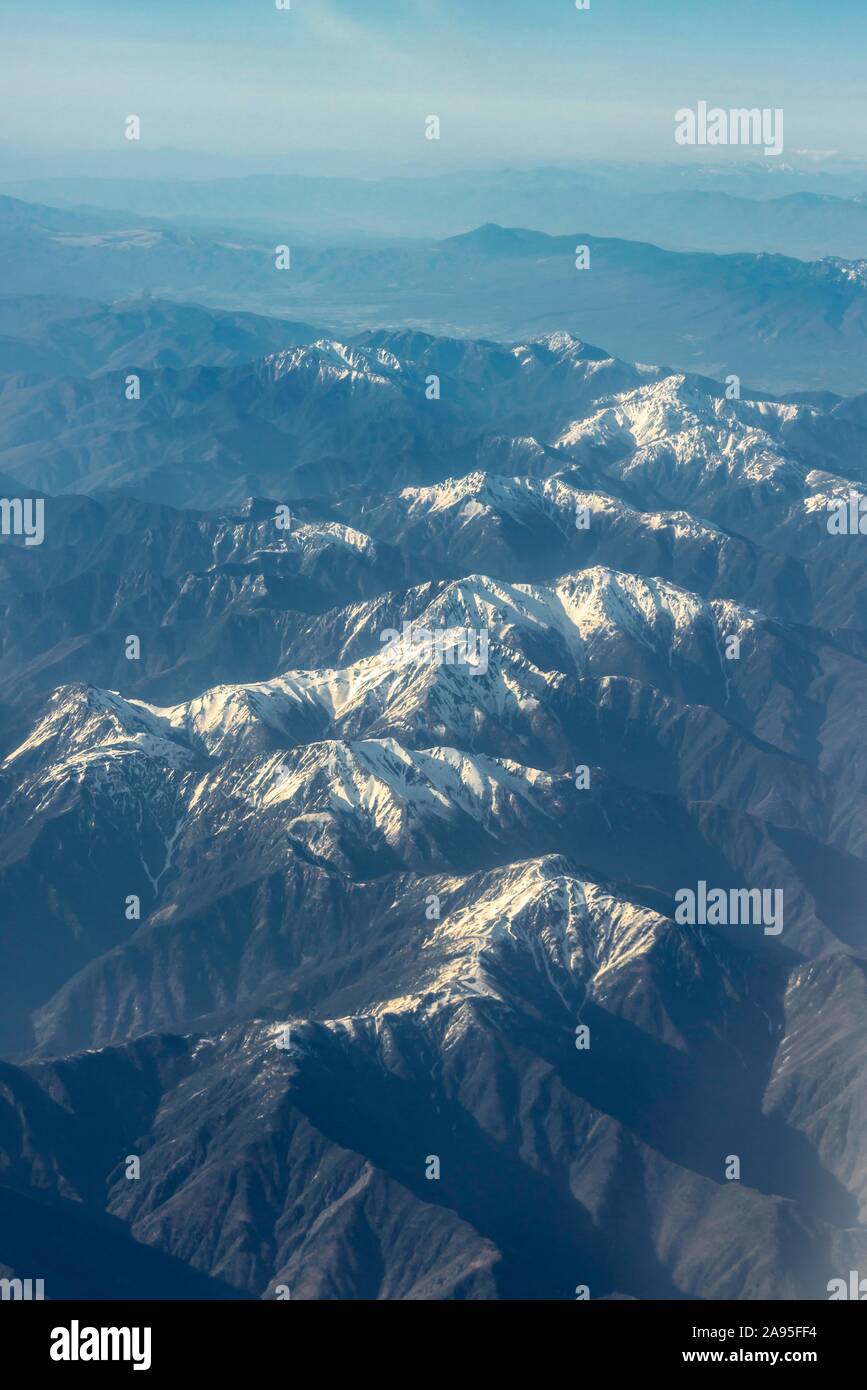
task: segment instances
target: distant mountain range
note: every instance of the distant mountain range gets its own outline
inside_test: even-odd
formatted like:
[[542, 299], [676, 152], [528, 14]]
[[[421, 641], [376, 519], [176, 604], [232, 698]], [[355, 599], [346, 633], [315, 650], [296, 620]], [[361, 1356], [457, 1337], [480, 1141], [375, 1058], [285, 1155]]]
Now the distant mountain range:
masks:
[[200, 366], [226, 366], [259, 358], [295, 343], [311, 342], [319, 333], [309, 324], [204, 308], [196, 305], [139, 297], [106, 305], [96, 301], [49, 296], [0, 296], [0, 376], [8, 374], [49, 377], [67, 376], [84, 377], [105, 372], [126, 372], [131, 366], [176, 369]]
[[60, 178], [0, 183], [2, 191], [22, 200], [69, 208], [82, 205], [166, 221], [207, 232], [245, 228], [279, 241], [290, 235], [304, 241], [448, 237], [490, 220], [509, 226], [531, 226], [551, 234], [564, 234], [582, 226], [600, 236], [652, 242], [674, 250], [773, 252], [810, 260], [828, 256], [867, 257], [867, 171], [840, 176], [775, 169], [765, 160], [763, 168], [609, 169], [605, 168], [516, 170], [378, 179], [253, 174], [222, 178]]
[[256, 236], [212, 239], [154, 222], [131, 224], [128, 217], [90, 211], [46, 208], [0, 198], [0, 293], [125, 300], [140, 291], [322, 325], [347, 337], [377, 325], [420, 326], [442, 333], [511, 340], [563, 329], [591, 341], [604, 341], [616, 355], [724, 378], [731, 374], [772, 392], [827, 390], [848, 394], [865, 389], [864, 350], [867, 339], [867, 263], [834, 257], [808, 262], [760, 252], [724, 256], [663, 250], [648, 243], [609, 239], [580, 231], [558, 237], [490, 224], [455, 238], [360, 248], [290, 247], [290, 268], [276, 269], [276, 246]]

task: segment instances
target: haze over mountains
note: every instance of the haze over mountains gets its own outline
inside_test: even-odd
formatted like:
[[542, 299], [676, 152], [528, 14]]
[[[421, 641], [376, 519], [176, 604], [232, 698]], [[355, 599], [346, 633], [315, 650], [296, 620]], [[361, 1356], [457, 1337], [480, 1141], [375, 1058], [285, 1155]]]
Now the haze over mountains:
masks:
[[250, 174], [219, 178], [203, 177], [200, 166], [185, 177], [150, 176], [136, 152], [134, 176], [0, 180], [0, 191], [23, 201], [60, 207], [120, 210], [206, 232], [241, 227], [278, 241], [290, 233], [302, 242], [408, 238], [445, 238], [490, 221], [567, 235], [580, 226], [600, 236], [652, 242], [666, 248], [682, 250], [774, 252], [809, 260], [831, 255], [862, 259], [867, 253], [867, 171], [811, 172], [770, 164], [680, 167], [589, 165], [576, 170], [551, 168], [458, 172], [422, 177], [356, 178]]
[[754, 252], [728, 255], [664, 250], [649, 243], [599, 237], [579, 228], [564, 237], [490, 224], [458, 236], [368, 247], [313, 245], [290, 246], [291, 266], [278, 270], [276, 250], [287, 243], [282, 228], [271, 243], [260, 235], [192, 233], [155, 221], [131, 223], [128, 215], [83, 209], [54, 209], [3, 198], [0, 202], [0, 290], [8, 295], [32, 294], [110, 300], [139, 292], [314, 323], [346, 337], [379, 325], [417, 327], [438, 333], [512, 340], [562, 330], [605, 345], [618, 356], [722, 377], [733, 373], [769, 391], [828, 390], [847, 394], [864, 389], [863, 353], [867, 334], [867, 283], [864, 260], [833, 256], [814, 261]]
[[[867, 506], [866, 207], [844, 180], [758, 196], [754, 172], [734, 171], [683, 188], [671, 172], [617, 186], [606, 172], [442, 180], [449, 195], [425, 200], [415, 183], [308, 180], [47, 182], [0, 202], [0, 492], [45, 504], [40, 545], [5, 524], [0, 549], [0, 1276], [45, 1277], [47, 1296], [344, 1299], [571, 1299], [586, 1284], [593, 1298], [813, 1299], [866, 1258], [867, 755], [867, 569], [858, 519]], [[703, 883], [728, 895], [782, 893], [782, 922], [683, 921], [678, 895]], [[302, 234], [286, 272], [274, 269], [274, 216]], [[575, 269], [577, 243], [590, 247], [590, 269]]]

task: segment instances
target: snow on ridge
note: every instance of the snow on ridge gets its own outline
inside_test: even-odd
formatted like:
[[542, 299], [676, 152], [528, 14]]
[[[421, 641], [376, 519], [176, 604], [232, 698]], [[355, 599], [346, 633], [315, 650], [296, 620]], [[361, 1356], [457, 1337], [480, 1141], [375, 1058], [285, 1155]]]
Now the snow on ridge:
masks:
[[[661, 655], [704, 629], [718, 643], [720, 633], [749, 630], [762, 615], [725, 599], [706, 601], [672, 583], [596, 565], [566, 573], [551, 585], [513, 584], [478, 574], [447, 582], [415, 612], [408, 632], [397, 629], [389, 644], [344, 666], [291, 670], [262, 682], [212, 687], [190, 700], [166, 708], [91, 687], [59, 687], [26, 740], [7, 757], [7, 763], [54, 744], [68, 752], [84, 748], [136, 745], [170, 761], [264, 750], [271, 734], [280, 742], [305, 743], [352, 718], [370, 726], [378, 719], [412, 722], [435, 695], [431, 717], [459, 731], [480, 707], [496, 718], [535, 706], [562, 677], [562, 667], [544, 671], [522, 653], [523, 638], [558, 639], [581, 670], [594, 646], [624, 637]], [[460, 659], [467, 634], [484, 634], [488, 645], [482, 669]], [[376, 633], [378, 607], [361, 605]], [[427, 645], [414, 640], [429, 633]]]
[[[390, 1015], [423, 1012], [432, 1016], [483, 995], [514, 1006], [526, 994], [550, 988], [574, 1019], [587, 998], [603, 999], [619, 971], [630, 967], [653, 948], [670, 924], [657, 913], [618, 895], [611, 888], [576, 874], [561, 855], [545, 855], [474, 875], [432, 880], [446, 900], [459, 899], [439, 920], [429, 923], [421, 948], [422, 968], [408, 993], [391, 993], [364, 1012], [384, 1022]], [[459, 1012], [448, 1026], [462, 1030]]]
[[655, 577], [641, 577], [598, 564], [568, 572], [552, 584], [514, 584], [475, 574], [449, 583], [430, 603], [428, 612], [454, 623], [468, 619], [489, 624], [493, 633], [506, 628], [551, 629], [560, 633], [572, 647], [616, 630], [644, 641], [663, 619], [676, 632], [684, 633], [703, 620], [713, 623], [724, 601], [726, 617], [737, 615], [743, 623], [755, 621], [761, 615], [727, 600], [709, 602], [671, 582]]
[[63, 756], [87, 752], [96, 748], [105, 751], [110, 748], [142, 751], [177, 764], [191, 762], [189, 751], [178, 748], [163, 711], [137, 700], [127, 700], [116, 692], [82, 684], [57, 687], [48, 700], [46, 709], [22, 744], [8, 754], [3, 765], [8, 766], [28, 754], [38, 754], [53, 745], [60, 748]]
[[[461, 477], [453, 477], [429, 486], [404, 488], [397, 496], [407, 504], [407, 515], [422, 514], [434, 515], [461, 506], [460, 516], [468, 520], [480, 515], [489, 515], [493, 509], [527, 505], [542, 511], [566, 528], [572, 527], [580, 509], [586, 509], [592, 516], [604, 513], [652, 530], [659, 530], [671, 525], [679, 535], [724, 537], [725, 533], [712, 522], [697, 518], [682, 508], [639, 510], [603, 490], [578, 487], [557, 474], [540, 477], [525, 475], [513, 476], [478, 470]], [[469, 505], [480, 503], [470, 512]]]
[[364, 379], [380, 385], [391, 385], [393, 373], [401, 368], [398, 360], [386, 350], [380, 349], [370, 352], [360, 348], [353, 348], [335, 339], [321, 338], [310, 344], [295, 346], [267, 355], [263, 360], [275, 382], [292, 372], [303, 368], [316, 370], [317, 376], [354, 381]]
[[339, 544], [348, 549], [353, 549], [369, 555], [376, 551], [376, 546], [371, 537], [346, 524], [335, 521], [328, 522], [300, 523], [288, 532], [288, 536], [304, 549], [324, 549], [329, 544]]
[[[371, 557], [376, 551], [376, 544], [370, 536], [347, 524], [337, 521], [297, 521], [284, 530], [277, 530], [274, 516], [256, 520], [228, 521], [215, 532], [212, 547], [215, 567], [236, 561], [253, 562], [265, 555], [283, 554], [297, 552], [319, 553], [331, 546], [353, 549]], [[202, 523], [202, 531], [206, 533], [206, 524]]]
[[267, 813], [273, 834], [281, 823], [286, 833], [311, 845], [324, 857], [340, 862], [341, 823], [356, 822], [356, 833], [371, 834], [402, 857], [411, 848], [417, 831], [438, 834], [464, 816], [486, 827], [514, 800], [526, 803], [537, 815], [550, 816], [550, 797], [563, 780], [506, 759], [497, 759], [441, 746], [423, 750], [408, 750], [392, 738], [347, 740], [329, 739], [237, 765], [223, 765], [213, 773], [203, 774], [189, 792], [188, 810], [209, 814], [232, 806], [232, 819], [240, 823]]
[[570, 423], [552, 443], [555, 448], [570, 448], [586, 442], [627, 445], [636, 452], [664, 447], [686, 465], [700, 459], [720, 463], [744, 455], [772, 455], [776, 467], [791, 465], [781, 452], [774, 432], [802, 414], [815, 414], [814, 408], [776, 402], [733, 399], [708, 394], [683, 373], [674, 373], [595, 402], [595, 409]]

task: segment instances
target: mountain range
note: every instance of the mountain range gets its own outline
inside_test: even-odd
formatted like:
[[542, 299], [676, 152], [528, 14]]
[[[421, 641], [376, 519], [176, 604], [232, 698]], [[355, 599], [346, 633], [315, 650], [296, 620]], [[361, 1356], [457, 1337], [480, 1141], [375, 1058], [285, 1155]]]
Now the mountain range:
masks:
[[134, 176], [0, 180], [1, 192], [21, 200], [70, 209], [82, 206], [113, 212], [122, 211], [208, 233], [239, 231], [311, 241], [351, 240], [448, 237], [490, 220], [509, 226], [531, 226], [551, 234], [565, 234], [582, 225], [602, 236], [652, 242], [673, 250], [773, 252], [808, 260], [837, 255], [855, 259], [867, 256], [867, 172], [823, 173], [770, 165], [684, 168], [606, 167], [514, 169], [378, 178], [253, 174], [203, 178], [199, 161], [195, 176], [153, 177], [142, 171], [139, 151]]
[[[350, 338], [374, 326], [509, 341], [562, 331], [605, 346], [619, 357], [722, 378], [734, 374], [757, 389], [778, 393], [824, 390], [847, 395], [865, 390], [863, 355], [867, 320], [865, 262], [836, 254], [808, 262], [762, 251], [731, 254], [663, 249], [648, 242], [609, 238], [579, 228], [565, 236], [488, 224], [454, 237], [358, 245], [289, 244], [289, 229], [274, 234], [190, 231], [136, 214], [47, 207], [1, 197], [0, 210], [0, 295], [40, 294], [68, 298], [127, 299], [136, 292], [321, 326], [324, 333]], [[27, 340], [25, 364], [35, 347]]]
[[[1, 302], [0, 463], [5, 494], [43, 499], [45, 540], [0, 539], [0, 1053], [0, 1274], [45, 1277], [48, 1296], [352, 1299], [570, 1299], [585, 1285], [593, 1298], [824, 1299], [828, 1281], [865, 1260], [867, 766], [859, 727], [867, 693], [864, 538], [829, 529], [831, 510], [867, 485], [867, 410], [826, 357], [821, 388], [772, 392], [746, 372], [737, 392], [706, 373], [640, 363], [560, 329], [506, 341], [384, 327], [337, 336], [314, 314], [291, 320], [164, 299], [27, 298], [24, 287]], [[442, 251], [437, 271], [458, 303], [463, 277], [496, 267], [502, 305], [551, 240], [489, 228]], [[701, 884], [728, 894], [782, 894], [781, 922], [683, 922], [677, 902]], [[423, 255], [372, 251], [365, 273], [422, 276]], [[835, 268], [801, 267], [805, 294], [841, 292]], [[790, 304], [792, 264], [772, 258]], [[763, 261], [735, 268], [743, 285]]]

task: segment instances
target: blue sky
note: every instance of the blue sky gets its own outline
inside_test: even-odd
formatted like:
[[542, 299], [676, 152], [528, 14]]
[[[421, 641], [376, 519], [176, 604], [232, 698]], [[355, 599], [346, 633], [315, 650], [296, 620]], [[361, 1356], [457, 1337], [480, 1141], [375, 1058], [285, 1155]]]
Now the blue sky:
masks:
[[[290, 12], [277, 12], [273, 0], [19, 0], [0, 0], [0, 115], [3, 144], [44, 153], [118, 150], [126, 114], [141, 115], [144, 148], [168, 147], [281, 164], [370, 171], [463, 164], [562, 163], [595, 158], [674, 159], [673, 110], [704, 99], [715, 105], [784, 107], [787, 155], [805, 149], [867, 159], [864, 59], [867, 48], [867, 6], [863, 0], [770, 0], [591, 0], [590, 11], [576, 11], [573, 0], [294, 0]], [[432, 112], [442, 119], [442, 141], [424, 142], [423, 121]]]

